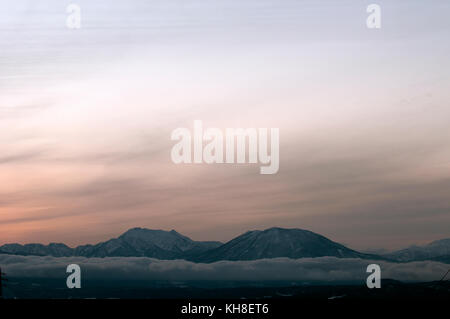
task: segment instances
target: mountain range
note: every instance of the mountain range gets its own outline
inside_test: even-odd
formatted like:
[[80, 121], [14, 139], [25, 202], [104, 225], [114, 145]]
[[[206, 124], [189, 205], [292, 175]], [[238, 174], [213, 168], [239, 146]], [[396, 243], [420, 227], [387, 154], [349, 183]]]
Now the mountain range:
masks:
[[435, 241], [423, 246], [411, 246], [411, 247], [383, 255], [385, 258], [392, 259], [397, 261], [404, 262], [426, 260], [434, 260], [443, 262], [450, 263], [450, 238]]
[[379, 259], [402, 262], [421, 260], [433, 260], [450, 263], [450, 239], [437, 241], [425, 246], [415, 246], [392, 253], [381, 255], [363, 253], [353, 250], [311, 231], [300, 229], [270, 228], [262, 231], [258, 230], [247, 232], [225, 243], [214, 241], [195, 241], [173, 230], [169, 231], [140, 228], [132, 228], [116, 238], [93, 245], [84, 245], [73, 248], [61, 243], [52, 243], [48, 245], [36, 244], [6, 244], [0, 247], [0, 253], [7, 254], [64, 257], [76, 256], [91, 257], [147, 257], [159, 259], [183, 259], [198, 262], [209, 263], [222, 260], [253, 260], [267, 258], [286, 257], [294, 259], [298, 258], [331, 256], [341, 258]]
[[61, 243], [50, 243], [49, 245], [35, 244], [7, 244], [0, 247], [0, 252], [18, 255], [30, 255], [62, 257], [76, 256], [91, 257], [148, 257], [160, 259], [184, 259], [217, 247], [223, 244], [220, 242], [194, 241], [187, 237], [180, 234], [174, 230], [168, 231], [139, 228], [132, 228], [124, 233], [120, 236], [94, 245], [84, 245], [73, 248]]

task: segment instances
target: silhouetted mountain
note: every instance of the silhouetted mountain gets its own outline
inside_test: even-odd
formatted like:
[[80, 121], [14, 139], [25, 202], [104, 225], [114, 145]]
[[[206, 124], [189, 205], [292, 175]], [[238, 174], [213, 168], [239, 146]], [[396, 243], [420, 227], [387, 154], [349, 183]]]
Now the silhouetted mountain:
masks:
[[86, 245], [75, 248], [75, 255], [88, 257], [135, 256], [142, 256], [160, 259], [172, 259], [183, 258], [184, 254], [188, 255], [193, 252], [200, 253], [210, 249], [215, 248], [223, 243], [217, 242], [200, 242], [194, 241], [187, 237], [180, 234], [174, 230], [170, 231], [144, 229], [142, 228], [133, 228], [124, 233], [120, 237], [109, 240], [105, 242], [94, 245]]
[[439, 260], [440, 257], [443, 260], [445, 260], [445, 256], [450, 256], [450, 238], [448, 239], [438, 240], [424, 246], [414, 246], [387, 254], [383, 255], [384, 257], [398, 261], [405, 262], [411, 261], [430, 260]]
[[295, 259], [299, 258], [331, 256], [341, 258], [383, 259], [395, 261], [432, 260], [444, 262], [449, 262], [450, 256], [450, 239], [439, 240], [422, 247], [413, 247], [381, 256], [374, 254], [362, 253], [348, 248], [325, 237], [310, 231], [299, 229], [272, 228], [262, 231], [249, 231], [224, 244], [212, 241], [211, 242], [195, 241], [175, 231], [152, 230], [141, 228], [134, 228], [127, 231], [120, 236], [94, 245], [83, 245], [72, 249], [64, 244], [52, 243], [48, 245], [36, 244], [7, 244], [0, 247], [0, 253], [20, 255], [30, 255], [64, 257], [74, 256], [95, 257], [149, 257], [159, 259], [184, 259], [197, 262], [212, 262], [222, 260], [253, 260], [267, 258], [286, 257]]
[[1, 246], [0, 252], [1, 251], [8, 254], [23, 255], [30, 255], [47, 256], [62, 257], [73, 256], [73, 249], [61, 243], [51, 243], [48, 245], [36, 244], [32, 244], [21, 245], [19, 244], [8, 244]]
[[295, 259], [298, 258], [332, 256], [340, 258], [364, 258], [379, 259], [379, 256], [360, 253], [330, 240], [325, 237], [307, 230], [296, 229], [271, 228], [263, 231], [250, 231], [238, 237], [215, 249], [210, 250], [196, 257], [194, 261], [205, 262], [212, 262], [222, 260], [253, 260], [266, 258], [287, 257]]
[[117, 238], [93, 245], [85, 245], [71, 248], [63, 244], [51, 244], [47, 245], [37, 244], [28, 244], [24, 245], [16, 244], [7, 244], [0, 247], [0, 251], [10, 254], [21, 255], [32, 255], [45, 256], [47, 255], [56, 257], [71, 256], [98, 257], [111, 257], [120, 256], [124, 257], [139, 256], [150, 257], [160, 259], [176, 259], [200, 253], [219, 246], [223, 243], [217, 242], [201, 242], [195, 241], [174, 231], [153, 230], [140, 228], [134, 228], [129, 230]]

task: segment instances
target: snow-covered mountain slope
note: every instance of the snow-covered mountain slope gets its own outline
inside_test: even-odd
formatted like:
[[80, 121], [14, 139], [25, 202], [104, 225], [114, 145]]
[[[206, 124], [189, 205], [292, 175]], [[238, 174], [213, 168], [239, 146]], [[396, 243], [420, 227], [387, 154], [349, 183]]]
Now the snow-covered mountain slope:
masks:
[[238, 237], [215, 249], [207, 251], [196, 258], [196, 261], [207, 262], [212, 262], [220, 260], [253, 260], [265, 258], [287, 257], [294, 258], [332, 256], [342, 258], [377, 258], [377, 256], [357, 252], [330, 240], [325, 237], [307, 230], [296, 229], [271, 228], [263, 231], [250, 231]]
[[75, 248], [71, 248], [63, 244], [52, 244], [48, 245], [34, 244], [28, 244], [24, 245], [16, 244], [7, 244], [0, 247], [0, 251], [10, 254], [23, 255], [56, 256], [54, 257], [71, 256], [98, 257], [106, 257], [121, 256], [125, 257], [134, 256], [143, 256], [161, 259], [175, 259], [194, 254], [200, 253], [219, 246], [223, 243], [217, 242], [205, 242], [195, 241], [174, 231], [153, 230], [141, 228], [134, 228], [129, 230], [120, 236], [94, 245], [83, 245]]
[[431, 242], [431, 243], [424, 246], [414, 246], [387, 254], [383, 256], [393, 260], [404, 262], [409, 261], [432, 260], [437, 260], [442, 257], [450, 255], [450, 238], [449, 238]]
[[35, 244], [28, 244], [24, 245], [16, 244], [7, 244], [0, 247], [0, 251], [4, 253], [19, 255], [32, 255], [45, 256], [47, 255], [57, 257], [63, 257], [72, 256], [73, 252], [73, 249], [69, 247], [64, 244], [58, 243], [50, 243], [49, 245]]

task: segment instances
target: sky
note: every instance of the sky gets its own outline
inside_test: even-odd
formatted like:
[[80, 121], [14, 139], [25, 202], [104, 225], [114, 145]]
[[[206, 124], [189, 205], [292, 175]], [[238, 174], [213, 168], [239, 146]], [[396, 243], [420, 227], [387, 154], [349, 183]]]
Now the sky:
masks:
[[[356, 249], [379, 248], [394, 249], [450, 237], [450, 59], [450, 1], [377, 1], [382, 11], [381, 29], [366, 28], [368, 1], [215, 0], [155, 1], [72, 1], [81, 7], [81, 29], [69, 29], [66, 25], [68, 1], [0, 0], [0, 243], [63, 242], [71, 246], [107, 240], [133, 227], [175, 230], [194, 239], [227, 241], [246, 231], [277, 226], [308, 229]], [[274, 175], [259, 175], [259, 164], [174, 164], [171, 160], [171, 132], [178, 127], [193, 128], [194, 120], [202, 120], [204, 127], [227, 128], [280, 128], [280, 170]]]

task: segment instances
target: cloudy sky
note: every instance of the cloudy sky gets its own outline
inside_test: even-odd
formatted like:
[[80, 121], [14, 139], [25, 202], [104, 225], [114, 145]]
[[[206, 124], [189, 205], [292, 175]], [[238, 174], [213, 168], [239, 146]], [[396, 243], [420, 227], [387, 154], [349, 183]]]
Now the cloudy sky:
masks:
[[[0, 1], [0, 242], [64, 242], [71, 245], [103, 241], [135, 226], [178, 231], [197, 240], [227, 240], [247, 230], [276, 226], [309, 229], [357, 249], [381, 247], [389, 249], [450, 237], [450, 59], [450, 3], [446, 1], [377, 1], [382, 10], [382, 29], [373, 30], [366, 27], [368, 1], [247, 0], [71, 1], [81, 6], [81, 28], [76, 30], [66, 28], [68, 0]], [[171, 132], [178, 127], [192, 128], [193, 120], [202, 120], [205, 127], [280, 128], [280, 169], [277, 175], [259, 175], [259, 165], [175, 165], [170, 159]]]

